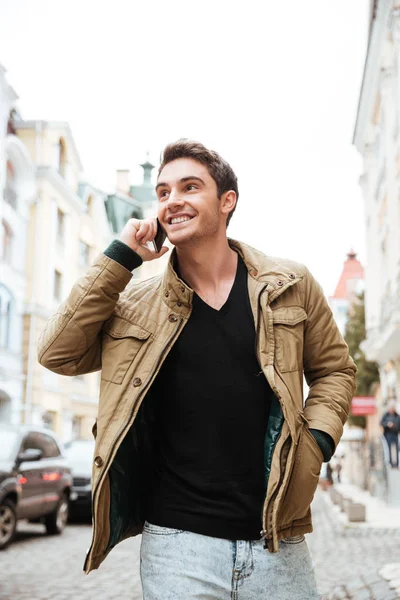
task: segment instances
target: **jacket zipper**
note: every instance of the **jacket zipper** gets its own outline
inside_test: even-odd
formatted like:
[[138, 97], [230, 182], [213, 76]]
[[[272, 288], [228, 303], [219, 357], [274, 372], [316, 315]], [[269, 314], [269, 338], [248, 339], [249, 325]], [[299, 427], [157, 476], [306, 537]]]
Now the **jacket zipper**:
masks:
[[[165, 344], [160, 354], [154, 370], [148, 378], [132, 409], [130, 417], [128, 421], [128, 425], [124, 425], [115, 437], [112, 444], [112, 450], [109, 457], [111, 457], [115, 446], [119, 440], [126, 432], [132, 424], [141, 405], [143, 399], [166, 357], [165, 353], [169, 346], [174, 344], [173, 343], [180, 333], [182, 328], [183, 319], [181, 318], [177, 329]], [[103, 476], [93, 493], [93, 500], [92, 505], [94, 508], [95, 498], [108, 471], [109, 459], [104, 466]], [[95, 525], [93, 531], [92, 541], [86, 556], [83, 569], [85, 571], [90, 554], [92, 550], [95, 537]]]
[[[265, 498], [263, 507], [262, 522], [262, 528], [260, 532], [260, 539], [265, 541], [265, 549], [267, 546], [267, 540], [272, 539], [272, 531], [268, 532], [266, 520], [267, 516], [266, 496]], [[262, 294], [268, 286], [268, 284], [260, 290], [257, 301], [257, 316], [256, 323], [257, 321], [256, 332], [256, 354], [262, 373], [261, 363], [258, 346], [258, 341], [260, 325], [260, 299]], [[276, 385], [274, 387], [266, 374], [265, 376], [272, 389], [275, 393], [282, 407], [281, 395]], [[286, 286], [269, 300], [272, 301], [279, 297], [288, 288], [298, 282], [294, 280], [291, 281], [289, 286]], [[275, 448], [281, 436], [280, 433], [276, 439]], [[271, 492], [271, 502], [277, 486]], [[272, 463], [273, 455], [272, 453], [271, 461]], [[279, 480], [277, 484], [279, 486]]]
[[[256, 333], [255, 346], [256, 356], [261, 370], [260, 373], [264, 374], [262, 369], [258, 343], [259, 339], [260, 323], [260, 302], [261, 296], [268, 286], [267, 283], [260, 291], [258, 295], [257, 302], [256, 328]], [[265, 504], [266, 498], [265, 498], [263, 507], [262, 522], [262, 529], [260, 532], [261, 540], [265, 539], [269, 539], [271, 537], [268, 533], [266, 526], [266, 515]], [[266, 377], [268, 382], [272, 388], [271, 382], [269, 382], [267, 375]]]

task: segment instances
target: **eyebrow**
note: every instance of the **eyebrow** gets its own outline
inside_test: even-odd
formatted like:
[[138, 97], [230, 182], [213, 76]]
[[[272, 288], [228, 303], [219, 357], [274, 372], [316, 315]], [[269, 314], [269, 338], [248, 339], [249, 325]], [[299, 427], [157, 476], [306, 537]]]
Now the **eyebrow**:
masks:
[[[204, 186], [205, 184], [204, 180], [197, 176], [186, 176], [188, 177], [181, 178], [179, 181], [179, 183], [186, 183], [184, 182], [195, 180], [201, 182]], [[161, 187], [168, 187], [168, 183], [164, 182], [159, 182], [156, 186], [156, 190]]]

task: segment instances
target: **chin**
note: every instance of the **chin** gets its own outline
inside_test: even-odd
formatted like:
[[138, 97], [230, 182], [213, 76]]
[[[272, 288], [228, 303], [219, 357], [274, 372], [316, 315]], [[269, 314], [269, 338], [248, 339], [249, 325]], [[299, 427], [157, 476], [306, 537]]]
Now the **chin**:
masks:
[[183, 230], [177, 231], [171, 233], [168, 238], [171, 244], [179, 248], [187, 245], [191, 243], [196, 237], [196, 233], [192, 231], [186, 230], [188, 231]]
[[187, 235], [175, 235], [168, 238], [171, 244], [176, 247], [179, 248], [184, 247], [188, 245], [192, 242], [193, 242], [194, 236], [189, 234], [185, 234]]

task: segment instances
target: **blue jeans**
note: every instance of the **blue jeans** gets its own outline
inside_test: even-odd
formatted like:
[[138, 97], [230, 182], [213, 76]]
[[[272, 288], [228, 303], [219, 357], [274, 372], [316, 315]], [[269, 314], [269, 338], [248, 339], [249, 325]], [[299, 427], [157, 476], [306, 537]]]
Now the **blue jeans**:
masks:
[[264, 549], [263, 540], [251, 541], [233, 541], [205, 536], [180, 530], [162, 527], [146, 523], [143, 532], [141, 548], [141, 577], [143, 592], [143, 600], [303, 600], [319, 600], [311, 559], [304, 536], [297, 536], [280, 542], [280, 551], [273, 554]]
[[385, 432], [384, 436], [386, 440], [388, 448], [389, 454], [389, 460], [391, 467], [399, 467], [399, 436], [397, 433]]

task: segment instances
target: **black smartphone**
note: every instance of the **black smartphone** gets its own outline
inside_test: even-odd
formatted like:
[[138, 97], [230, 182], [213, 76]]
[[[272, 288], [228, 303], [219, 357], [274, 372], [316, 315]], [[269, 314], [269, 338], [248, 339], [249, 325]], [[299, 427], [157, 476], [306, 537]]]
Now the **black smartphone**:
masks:
[[152, 242], [155, 252], [159, 253], [167, 236], [164, 230], [161, 226], [157, 217], [157, 232], [155, 237]]

